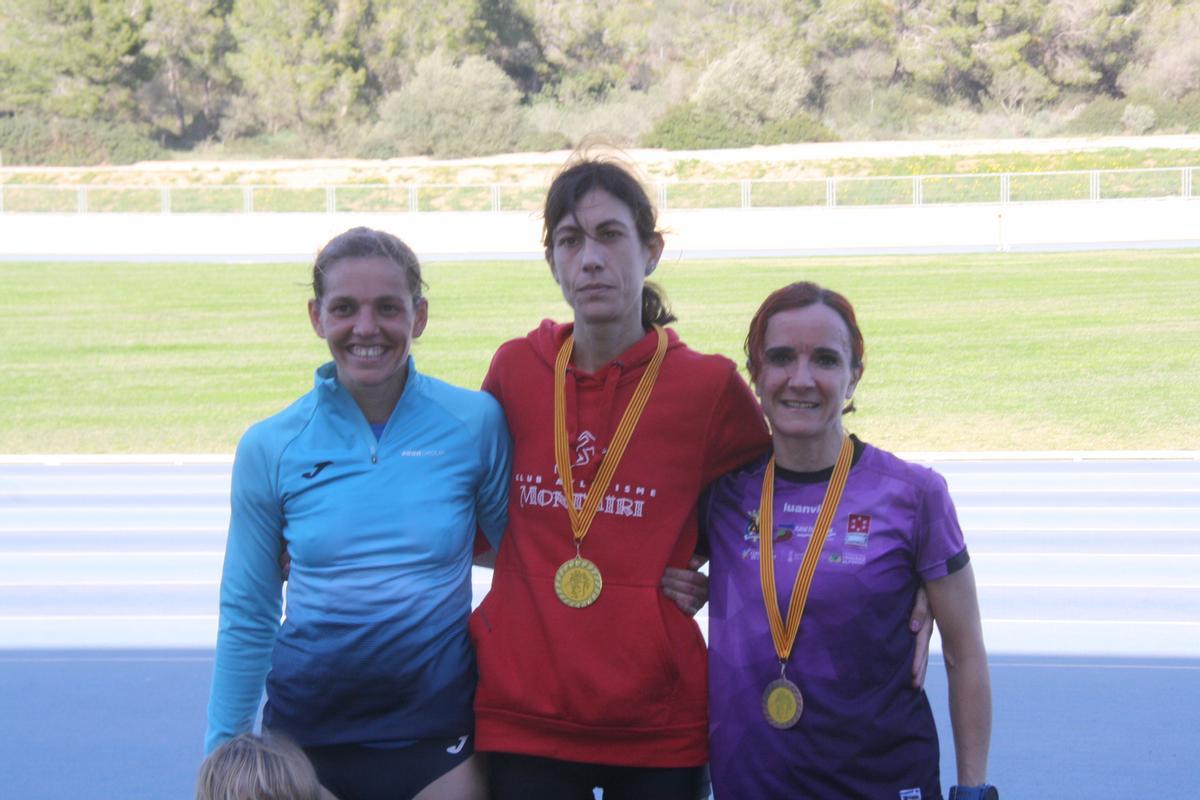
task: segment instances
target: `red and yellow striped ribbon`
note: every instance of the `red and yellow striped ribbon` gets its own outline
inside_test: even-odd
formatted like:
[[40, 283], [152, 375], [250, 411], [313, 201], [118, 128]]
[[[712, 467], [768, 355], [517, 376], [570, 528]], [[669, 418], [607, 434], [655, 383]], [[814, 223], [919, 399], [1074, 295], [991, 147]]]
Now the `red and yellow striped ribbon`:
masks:
[[574, 539], [577, 545], [584, 539], [597, 512], [606, 488], [612, 479], [657, 379], [667, 348], [667, 334], [661, 326], [654, 326], [657, 334], [657, 348], [620, 420], [616, 431], [601, 461], [599, 470], [587, 492], [581, 509], [575, 509], [571, 459], [567, 433], [565, 389], [566, 374], [574, 344], [573, 334], [567, 337], [557, 353], [554, 380], [554, 412], [555, 458], [562, 484]]
[[778, 607], [773, 556], [773, 504], [775, 465], [774, 455], [769, 461], [763, 479], [758, 519], [760, 543], [760, 576], [764, 601], [776, 651], [781, 663], [788, 661], [796, 639], [809, 592], [824, 543], [840, 502], [853, 458], [853, 446], [848, 436], [843, 441], [801, 565], [794, 582], [785, 627]]

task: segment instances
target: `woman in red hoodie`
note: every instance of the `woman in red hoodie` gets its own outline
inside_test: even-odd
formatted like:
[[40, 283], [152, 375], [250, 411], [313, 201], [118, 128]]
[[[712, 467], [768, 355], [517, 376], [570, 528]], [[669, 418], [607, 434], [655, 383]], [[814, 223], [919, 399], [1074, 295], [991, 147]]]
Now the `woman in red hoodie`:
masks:
[[551, 270], [575, 316], [571, 323], [543, 322], [535, 331], [498, 349], [483, 386], [502, 403], [515, 444], [508, 528], [499, 549], [491, 591], [470, 622], [481, 674], [476, 696], [477, 750], [488, 751], [495, 798], [592, 798], [592, 787], [603, 787], [606, 798], [696, 798], [707, 756], [706, 655], [701, 630], [664, 593], [660, 583], [667, 567], [686, 568], [697, 546], [697, 499], [712, 480], [763, 452], [770, 440], [755, 398], [728, 358], [691, 351], [666, 325], [674, 320], [657, 289], [646, 282], [664, 250], [653, 206], [638, 180], [616, 162], [581, 158], [560, 172], [549, 191], [544, 212], [544, 247]]

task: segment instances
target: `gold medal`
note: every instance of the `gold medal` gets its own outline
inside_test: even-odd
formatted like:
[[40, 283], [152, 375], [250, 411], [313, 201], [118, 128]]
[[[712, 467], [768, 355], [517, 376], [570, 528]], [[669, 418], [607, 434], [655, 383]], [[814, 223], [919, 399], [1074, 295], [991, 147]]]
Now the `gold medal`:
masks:
[[597, 474], [585, 495], [581, 508], [576, 508], [567, 428], [565, 392], [566, 374], [574, 344], [573, 334], [568, 336], [558, 351], [554, 375], [554, 414], [555, 460], [566, 501], [566, 507], [577, 555], [562, 564], [555, 575], [555, 591], [562, 603], [574, 608], [584, 608], [595, 602], [601, 591], [603, 581], [595, 563], [580, 556], [581, 545], [598, 511], [605, 492], [609, 486], [657, 379], [667, 348], [668, 338], [661, 326], [655, 326], [657, 341], [655, 353], [637, 385], [629, 404], [623, 412], [607, 452], [602, 456]]
[[603, 582], [600, 572], [594, 563], [587, 559], [577, 556], [563, 563], [556, 572], [554, 584], [557, 596], [565, 604], [574, 608], [584, 608], [594, 603], [600, 594]]
[[778, 729], [787, 729], [793, 727], [799, 719], [803, 711], [803, 699], [799, 688], [788, 679], [782, 677], [768, 684], [763, 694], [762, 703], [763, 713], [768, 723]]

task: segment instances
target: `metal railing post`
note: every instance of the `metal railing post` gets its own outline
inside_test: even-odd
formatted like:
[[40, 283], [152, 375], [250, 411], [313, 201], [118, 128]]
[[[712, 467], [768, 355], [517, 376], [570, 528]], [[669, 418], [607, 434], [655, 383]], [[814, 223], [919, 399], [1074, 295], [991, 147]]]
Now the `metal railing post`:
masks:
[[419, 199], [417, 185], [408, 185], [408, 201], [409, 211], [416, 214], [419, 210]]
[[1000, 195], [999, 202], [1002, 204], [1007, 204], [1011, 202], [1011, 175], [1007, 173], [1000, 175]]
[[667, 210], [667, 190], [666, 183], [662, 181], [657, 181], [656, 186], [657, 204], [660, 212]]
[[243, 209], [244, 213], [253, 213], [253, 187], [249, 186], [242, 186], [243, 202]]
[[826, 179], [826, 205], [831, 208], [837, 205], [836, 179], [831, 177]]
[[1100, 173], [1094, 170], [1089, 172], [1089, 193], [1091, 201], [1098, 201], [1100, 198]]
[[751, 208], [751, 181], [747, 179], [741, 180], [741, 208], [746, 209]]
[[491, 210], [498, 213], [501, 209], [501, 192], [498, 184], [491, 184]]
[[325, 190], [325, 208], [326, 212], [331, 214], [336, 212], [336, 187], [332, 186], [328, 186]]
[[165, 186], [161, 188], [160, 205], [161, 213], [166, 214], [171, 213], [171, 206], [170, 191], [169, 187]]
[[921, 206], [923, 203], [923, 186], [922, 177], [918, 175], [913, 175], [912, 196], [912, 201], [914, 206]]
[[1181, 196], [1186, 199], [1192, 197], [1193, 183], [1194, 168], [1184, 167], [1181, 170]]
[[77, 209], [78, 213], [83, 214], [87, 213], [87, 204], [86, 187], [81, 185], [77, 189]]

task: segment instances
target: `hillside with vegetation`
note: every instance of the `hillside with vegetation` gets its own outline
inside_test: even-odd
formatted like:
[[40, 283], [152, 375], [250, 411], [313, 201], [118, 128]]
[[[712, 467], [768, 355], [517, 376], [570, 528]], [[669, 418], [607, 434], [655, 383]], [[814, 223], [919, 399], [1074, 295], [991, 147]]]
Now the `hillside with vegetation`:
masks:
[[0, 0], [0, 149], [6, 165], [88, 165], [177, 158], [338, 157], [377, 159], [422, 155], [444, 158], [569, 148], [596, 131], [622, 146], [687, 150], [816, 141], [1200, 133], [1200, 0], [594, 0], [140, 0]]

